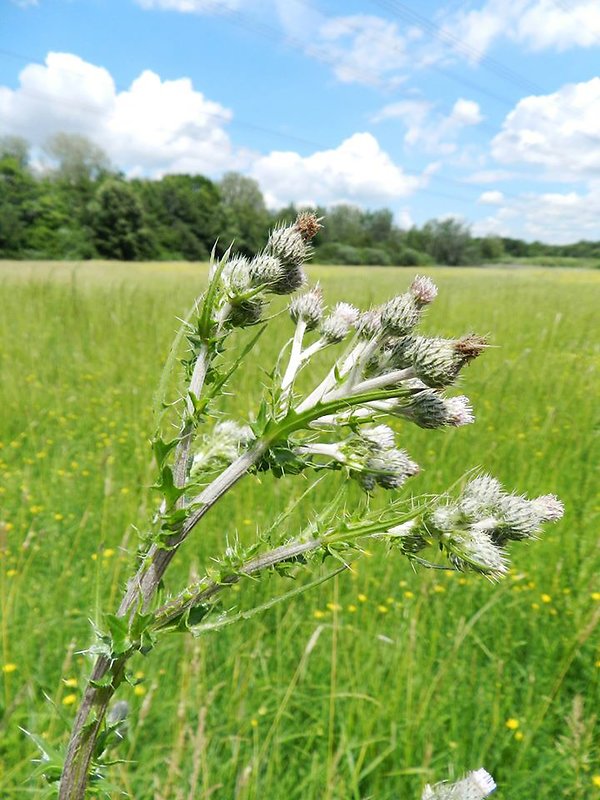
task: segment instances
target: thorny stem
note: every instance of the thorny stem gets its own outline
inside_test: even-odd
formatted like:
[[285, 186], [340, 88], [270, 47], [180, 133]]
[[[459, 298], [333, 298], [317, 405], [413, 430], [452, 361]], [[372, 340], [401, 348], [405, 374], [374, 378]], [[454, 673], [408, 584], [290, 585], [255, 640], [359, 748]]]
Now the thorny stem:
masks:
[[180, 431], [180, 439], [176, 448], [173, 475], [176, 487], [184, 487], [187, 477], [189, 455], [194, 436], [194, 427], [193, 422], [194, 406], [191, 395], [198, 398], [202, 390], [208, 369], [208, 348], [206, 344], [202, 344], [195, 362], [186, 400], [186, 415]]
[[323, 401], [325, 402], [343, 397], [347, 395], [355, 395], [394, 385], [415, 376], [414, 369], [411, 367], [405, 369], [397, 370], [366, 380], [349, 387], [343, 386], [338, 390], [328, 393], [323, 397]]

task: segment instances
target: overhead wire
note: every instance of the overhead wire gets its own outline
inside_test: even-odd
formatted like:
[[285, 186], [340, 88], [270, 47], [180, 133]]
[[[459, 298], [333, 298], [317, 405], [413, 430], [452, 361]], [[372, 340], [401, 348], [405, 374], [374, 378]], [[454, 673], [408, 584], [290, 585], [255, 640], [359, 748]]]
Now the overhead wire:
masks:
[[[251, 32], [276, 40], [280, 44], [306, 47], [300, 40], [287, 36], [282, 40], [278, 31], [273, 27], [257, 21], [236, 11], [226, 10], [214, 3], [213, 9], [219, 12], [217, 16], [228, 21], [234, 21]], [[224, 114], [203, 110], [202, 114], [207, 117], [219, 119], [229, 124], [254, 130], [273, 136], [324, 150], [331, 149], [331, 145], [326, 145], [316, 141], [288, 133]], [[19, 89], [23, 93], [36, 99], [78, 108], [86, 113], [101, 114], [102, 112], [94, 106], [33, 92], [31, 90]], [[427, 180], [433, 180], [460, 188], [462, 190], [479, 191], [466, 182], [438, 175], [427, 176]], [[0, 55], [46, 66], [44, 62], [13, 50], [0, 49]], [[460, 197], [456, 195], [446, 195], [421, 185], [417, 191], [464, 202], [473, 202], [473, 198]], [[61, 68], [66, 71], [84, 77], [82, 73], [69, 68]], [[313, 8], [309, 0], [296, 0]], [[496, 129], [486, 126], [491, 132], [497, 133]], [[516, 196], [503, 193], [504, 197], [516, 197]], [[481, 88], [475, 84], [471, 84], [476, 88]], [[477, 127], [486, 127], [480, 123]]]

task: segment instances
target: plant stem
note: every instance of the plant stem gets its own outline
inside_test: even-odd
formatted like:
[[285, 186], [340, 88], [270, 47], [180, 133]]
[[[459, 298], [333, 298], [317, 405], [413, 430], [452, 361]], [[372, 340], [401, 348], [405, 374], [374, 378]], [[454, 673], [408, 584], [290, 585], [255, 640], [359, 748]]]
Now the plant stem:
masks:
[[[109, 704], [123, 676], [126, 662], [125, 657], [113, 662], [112, 667], [108, 658], [103, 656], [98, 659], [77, 714], [67, 749], [62, 776], [60, 782], [58, 800], [83, 800], [88, 782], [91, 763], [99, 733]], [[92, 685], [91, 681], [98, 681], [111, 670], [113, 677], [111, 685], [100, 688]]]
[[193, 422], [194, 406], [191, 395], [198, 398], [202, 390], [208, 369], [208, 346], [202, 343], [195, 363], [186, 400], [186, 413], [180, 433], [180, 439], [176, 448], [173, 474], [174, 482], [177, 487], [184, 487], [187, 477], [187, 470], [189, 455], [194, 435], [194, 426]]

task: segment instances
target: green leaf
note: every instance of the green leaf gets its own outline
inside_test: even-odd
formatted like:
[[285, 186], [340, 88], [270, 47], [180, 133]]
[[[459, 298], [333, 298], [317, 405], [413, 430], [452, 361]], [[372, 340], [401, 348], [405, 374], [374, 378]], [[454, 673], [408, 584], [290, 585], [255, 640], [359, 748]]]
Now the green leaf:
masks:
[[90, 680], [90, 683], [93, 687], [101, 689], [110, 687], [112, 684], [112, 677], [113, 677], [111, 673], [107, 673], [101, 678], [94, 680]]
[[185, 487], [177, 487], [174, 483], [172, 470], [169, 465], [164, 465], [161, 470], [159, 481], [151, 487], [161, 492], [165, 499], [168, 509], [175, 505], [176, 501], [185, 493]]
[[114, 614], [106, 614], [105, 617], [111, 639], [111, 654], [115, 656], [121, 655], [128, 651], [131, 647], [132, 643], [129, 637], [129, 630], [127, 620]]
[[177, 446], [179, 439], [175, 438], [166, 442], [158, 435], [152, 440], [152, 447], [159, 470], [161, 470], [167, 457], [172, 450]]

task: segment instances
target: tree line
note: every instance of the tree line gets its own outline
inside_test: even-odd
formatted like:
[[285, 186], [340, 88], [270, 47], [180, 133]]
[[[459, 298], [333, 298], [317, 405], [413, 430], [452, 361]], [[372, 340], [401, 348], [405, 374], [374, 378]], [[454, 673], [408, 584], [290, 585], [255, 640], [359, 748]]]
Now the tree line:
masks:
[[[112, 166], [105, 153], [85, 136], [61, 133], [51, 138], [43, 148], [44, 164], [32, 164], [30, 146], [22, 137], [0, 137], [0, 258], [43, 259], [206, 260], [215, 244], [220, 255], [233, 240], [238, 251], [251, 256], [259, 251], [269, 229], [276, 223], [295, 219], [298, 209], [291, 205], [275, 212], [268, 210], [257, 181], [232, 171], [216, 182], [200, 175], [170, 174], [159, 179], [127, 178]], [[572, 245], [558, 246], [493, 236], [473, 237], [468, 226], [455, 219], [433, 220], [405, 231], [396, 225], [390, 209], [364, 210], [351, 205], [338, 205], [331, 208], [316, 208], [317, 215], [327, 217], [327, 223], [315, 239], [316, 259], [319, 263], [416, 266], [431, 264], [465, 265], [528, 256], [570, 256], [600, 258], [600, 242], [582, 241]]]

